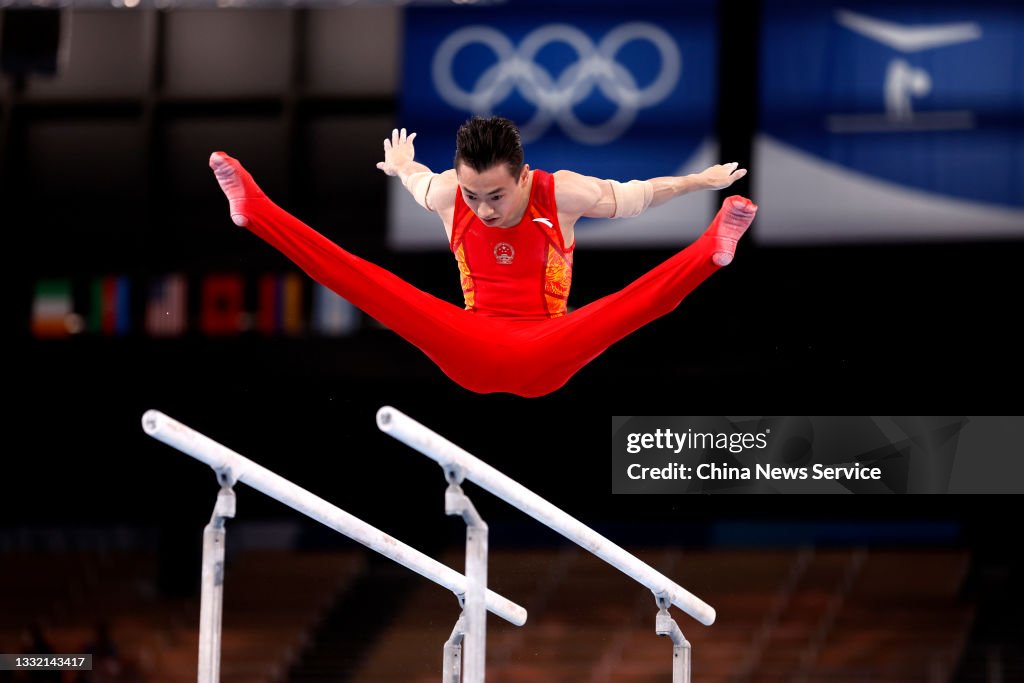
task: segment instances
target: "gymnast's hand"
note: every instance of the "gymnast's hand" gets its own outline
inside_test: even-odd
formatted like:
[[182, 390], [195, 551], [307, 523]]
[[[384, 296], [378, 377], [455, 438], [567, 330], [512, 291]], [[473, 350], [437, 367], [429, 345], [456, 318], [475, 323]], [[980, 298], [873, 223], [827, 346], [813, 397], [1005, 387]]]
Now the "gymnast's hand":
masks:
[[721, 164], [712, 166], [699, 173], [698, 177], [707, 190], [719, 190], [727, 188], [746, 175], [747, 169], [738, 168], [738, 162], [731, 162], [733, 163]]
[[383, 143], [384, 151], [384, 161], [378, 162], [375, 166], [390, 176], [401, 175], [413, 161], [415, 153], [413, 142], [416, 133], [407, 136], [406, 128], [396, 129], [392, 131], [391, 139], [385, 139]]

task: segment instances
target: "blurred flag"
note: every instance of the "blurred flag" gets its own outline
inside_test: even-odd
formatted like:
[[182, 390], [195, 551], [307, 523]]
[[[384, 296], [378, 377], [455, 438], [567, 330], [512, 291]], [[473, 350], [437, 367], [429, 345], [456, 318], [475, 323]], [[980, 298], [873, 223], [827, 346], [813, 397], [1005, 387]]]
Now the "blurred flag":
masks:
[[302, 277], [296, 273], [289, 273], [281, 275], [266, 274], [261, 277], [259, 283], [257, 326], [258, 331], [267, 336], [271, 336], [282, 333], [291, 336], [301, 335], [304, 330], [303, 301], [303, 286]]
[[312, 327], [317, 334], [324, 336], [346, 336], [351, 334], [359, 327], [359, 311], [348, 301], [329, 289], [317, 283], [314, 288]]
[[203, 333], [211, 336], [236, 335], [243, 329], [245, 317], [244, 302], [244, 282], [242, 276], [237, 274], [215, 274], [206, 276], [202, 281], [201, 294], [200, 328]]
[[155, 278], [150, 283], [146, 307], [145, 328], [148, 335], [156, 337], [180, 337], [185, 331], [187, 323], [186, 306], [187, 289], [185, 277], [179, 273]]
[[104, 276], [93, 280], [91, 288], [91, 305], [87, 328], [89, 332], [113, 336], [126, 334], [131, 328], [129, 300], [130, 290], [129, 279], [125, 276]]
[[79, 325], [73, 311], [72, 286], [69, 279], [47, 279], [36, 282], [32, 308], [31, 330], [33, 335], [39, 338], [61, 338], [78, 331]]

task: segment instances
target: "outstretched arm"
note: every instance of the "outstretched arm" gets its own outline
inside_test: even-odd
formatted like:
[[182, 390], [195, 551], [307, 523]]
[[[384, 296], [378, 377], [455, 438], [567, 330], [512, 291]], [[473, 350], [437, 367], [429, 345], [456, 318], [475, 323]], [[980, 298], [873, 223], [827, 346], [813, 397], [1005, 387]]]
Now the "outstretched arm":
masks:
[[657, 206], [673, 198], [699, 190], [719, 190], [727, 188], [746, 175], [747, 170], [738, 167], [738, 161], [732, 163], [713, 165], [699, 173], [682, 176], [657, 177], [649, 180], [653, 187], [653, 195], [650, 207]]
[[738, 168], [737, 162], [712, 166], [699, 173], [682, 176], [672, 176], [658, 177], [643, 181], [634, 180], [627, 183], [590, 177], [567, 171], [556, 172], [557, 201], [561, 212], [574, 215], [601, 218], [613, 218], [637, 216], [647, 209], [664, 203], [676, 197], [700, 190], [716, 190], [725, 189], [746, 175], [746, 169]]
[[437, 174], [425, 165], [414, 161], [415, 152], [413, 142], [416, 136], [415, 132], [407, 135], [406, 128], [393, 130], [390, 138], [384, 140], [384, 160], [375, 165], [389, 176], [397, 176], [405, 187], [422, 207], [442, 215], [454, 206], [454, 195], [457, 185], [453, 171]]

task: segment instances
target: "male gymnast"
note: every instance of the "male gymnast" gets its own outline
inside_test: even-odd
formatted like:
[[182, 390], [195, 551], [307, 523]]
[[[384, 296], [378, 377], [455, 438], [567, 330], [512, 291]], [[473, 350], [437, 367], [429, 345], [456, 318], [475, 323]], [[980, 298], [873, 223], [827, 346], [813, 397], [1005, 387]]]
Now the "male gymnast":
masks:
[[734, 258], [736, 246], [757, 212], [751, 200], [735, 195], [727, 198], [711, 224], [697, 240], [623, 289], [569, 312], [567, 303], [571, 282], [576, 223], [580, 217], [627, 218], [691, 191], [725, 189], [747, 173], [735, 163], [712, 166], [698, 174], [618, 182], [560, 170], [550, 174], [526, 165], [518, 128], [505, 117], [471, 117], [458, 130], [453, 168], [438, 174], [414, 160], [414, 134], [396, 129], [384, 143], [384, 160], [376, 166], [390, 176], [397, 176], [418, 204], [440, 217], [461, 275], [465, 307], [459, 307], [421, 291], [387, 271], [344, 250], [270, 201], [238, 161], [219, 151], [210, 156], [210, 165], [229, 202], [232, 219], [276, 247], [305, 272], [423, 351], [456, 383], [477, 393], [507, 392], [525, 397], [543, 396], [561, 388], [573, 375], [612, 344], [646, 324], [674, 310], [695, 287]]

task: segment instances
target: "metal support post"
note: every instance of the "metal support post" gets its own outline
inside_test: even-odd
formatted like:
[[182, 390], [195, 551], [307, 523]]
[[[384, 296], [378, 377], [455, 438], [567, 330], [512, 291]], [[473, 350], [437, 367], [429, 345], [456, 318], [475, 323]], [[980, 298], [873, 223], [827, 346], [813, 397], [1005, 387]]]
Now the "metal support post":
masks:
[[466, 524], [466, 549], [465, 572], [467, 583], [463, 614], [459, 621], [464, 620], [464, 632], [467, 652], [463, 656], [464, 678], [467, 683], [483, 683], [485, 678], [486, 648], [486, 608], [485, 601], [487, 581], [488, 527], [460, 486], [463, 479], [462, 473], [456, 468], [444, 470], [449, 485], [445, 494], [445, 513], [451, 516], [460, 515]]
[[226, 530], [225, 521], [235, 516], [236, 500], [233, 488], [235, 479], [229, 470], [217, 470], [217, 478], [221, 485], [210, 521], [204, 528], [201, 584], [200, 624], [198, 663], [198, 683], [218, 683], [220, 670], [224, 572]]
[[657, 595], [656, 599], [659, 609], [656, 619], [656, 635], [670, 637], [673, 643], [673, 655], [672, 678], [673, 683], [690, 683], [691, 673], [691, 645], [682, 632], [678, 625], [667, 610], [671, 604], [671, 597], [664, 595]]
[[460, 614], [451, 635], [444, 645], [443, 664], [443, 683], [460, 683], [461, 679], [462, 657], [462, 644], [465, 634], [465, 618]]

